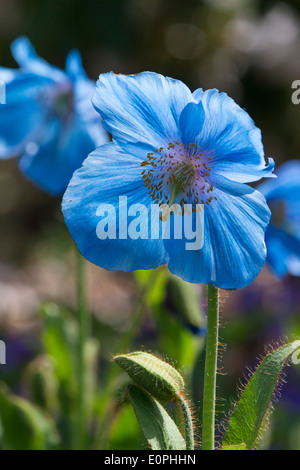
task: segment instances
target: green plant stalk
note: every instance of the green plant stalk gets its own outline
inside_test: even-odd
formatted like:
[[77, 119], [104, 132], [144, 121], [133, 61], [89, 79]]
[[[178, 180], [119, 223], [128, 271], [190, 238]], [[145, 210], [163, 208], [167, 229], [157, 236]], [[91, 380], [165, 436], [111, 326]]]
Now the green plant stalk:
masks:
[[[102, 450], [106, 448], [108, 442], [110, 429], [111, 429], [112, 417], [115, 407], [114, 401], [110, 398], [115, 396], [116, 390], [119, 385], [118, 374], [119, 376], [119, 370], [115, 363], [112, 361], [110, 367], [104, 381], [105, 385], [101, 396], [106, 399], [107, 403], [103, 414], [98, 424], [99, 431], [101, 435], [97, 432], [97, 441], [96, 448]], [[116, 353], [123, 353], [128, 351], [139, 328], [143, 315], [145, 306], [146, 306], [149, 293], [159, 273], [158, 269], [154, 269], [151, 274], [145, 286], [141, 289], [140, 298], [135, 308], [127, 330], [125, 331], [116, 348]], [[104, 428], [108, 432], [102, 433]]]
[[76, 449], [81, 450], [86, 448], [87, 441], [86, 430], [86, 382], [85, 359], [85, 349], [87, 338], [88, 340], [90, 326], [86, 306], [86, 288], [85, 284], [86, 280], [85, 271], [85, 260], [78, 251], [77, 277], [78, 326], [78, 355], [77, 359], [78, 363], [78, 381], [77, 385], [78, 389], [77, 398], [77, 409], [76, 411], [77, 415], [76, 431]]
[[194, 450], [194, 437], [193, 424], [191, 412], [189, 406], [187, 402], [182, 395], [180, 395], [179, 400], [182, 410], [184, 418], [185, 424], [185, 432], [186, 450]]
[[208, 310], [207, 329], [206, 350], [205, 361], [204, 384], [203, 409], [202, 434], [202, 450], [215, 450], [215, 413], [216, 391], [217, 358], [218, 352], [218, 341], [219, 319], [219, 293], [217, 288], [210, 284], [208, 286]]

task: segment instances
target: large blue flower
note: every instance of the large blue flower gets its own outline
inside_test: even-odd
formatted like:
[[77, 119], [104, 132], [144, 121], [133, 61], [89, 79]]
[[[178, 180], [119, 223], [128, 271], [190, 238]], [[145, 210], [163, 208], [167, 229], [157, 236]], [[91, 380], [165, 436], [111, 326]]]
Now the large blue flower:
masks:
[[[274, 163], [271, 159], [266, 167], [260, 132], [246, 112], [224, 93], [213, 90], [204, 91], [199, 89], [192, 93], [182, 82], [149, 72], [127, 76], [110, 73], [99, 76], [93, 102], [103, 120], [103, 127], [113, 135], [113, 142], [100, 147], [87, 158], [81, 168], [75, 172], [63, 199], [63, 211], [67, 225], [82, 254], [92, 262], [107, 269], [128, 271], [153, 268], [167, 262], [171, 272], [190, 282], [209, 283], [228, 289], [240, 288], [252, 282], [263, 266], [266, 256], [264, 235], [271, 214], [262, 194], [245, 184], [273, 174]], [[127, 206], [140, 203], [140, 215], [152, 205], [190, 204], [193, 210], [189, 213], [195, 228], [199, 216], [202, 242], [198, 249], [186, 249], [190, 237], [183, 232], [181, 240], [171, 228], [169, 237], [159, 229], [159, 236], [152, 236], [152, 216], [139, 218], [139, 236], [128, 237], [124, 236], [124, 225], [134, 223], [134, 213], [126, 212], [124, 196], [127, 196]], [[99, 237], [98, 223], [106, 219], [109, 235]], [[199, 215], [195, 209], [199, 204], [205, 210]], [[117, 237], [112, 227], [117, 224]], [[162, 216], [159, 224], [167, 223]], [[170, 217], [175, 222], [175, 214]]]
[[289, 273], [296, 276], [300, 276], [300, 161], [295, 160], [287, 162], [281, 165], [277, 171], [278, 179], [266, 182], [260, 185], [259, 189], [265, 196], [272, 213], [271, 222], [266, 232], [267, 258], [267, 262], [272, 271], [281, 278]]
[[108, 142], [108, 136], [102, 127], [100, 117], [95, 111], [90, 102], [94, 87], [94, 83], [88, 79], [82, 67], [80, 55], [77, 51], [73, 51], [68, 55], [66, 65], [66, 72], [50, 65], [38, 56], [27, 38], [21, 37], [12, 44], [12, 53], [21, 69], [10, 69], [0, 68], [0, 79], [6, 83], [6, 105], [0, 106], [0, 158], [21, 157], [19, 162], [21, 170], [37, 185], [53, 195], [61, 195], [65, 190], [75, 169], [79, 168], [88, 154], [101, 144]]

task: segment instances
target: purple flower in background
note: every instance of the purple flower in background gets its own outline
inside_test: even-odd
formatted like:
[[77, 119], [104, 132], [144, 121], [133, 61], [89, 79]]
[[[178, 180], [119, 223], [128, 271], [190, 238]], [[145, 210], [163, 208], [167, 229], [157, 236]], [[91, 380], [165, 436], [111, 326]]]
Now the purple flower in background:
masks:
[[6, 83], [6, 104], [0, 107], [0, 158], [5, 159], [13, 157], [20, 157], [19, 164], [20, 168], [25, 175], [41, 188], [53, 195], [61, 195], [66, 188], [73, 173], [92, 150], [109, 140], [108, 135], [102, 127], [100, 118], [93, 108], [90, 99], [94, 90], [94, 82], [88, 79], [82, 67], [80, 55], [77, 51], [70, 52], [67, 58], [65, 72], [51, 65], [36, 55], [35, 50], [27, 38], [23, 37], [13, 42], [11, 49], [14, 57], [21, 69], [12, 69], [0, 68], [0, 79]]

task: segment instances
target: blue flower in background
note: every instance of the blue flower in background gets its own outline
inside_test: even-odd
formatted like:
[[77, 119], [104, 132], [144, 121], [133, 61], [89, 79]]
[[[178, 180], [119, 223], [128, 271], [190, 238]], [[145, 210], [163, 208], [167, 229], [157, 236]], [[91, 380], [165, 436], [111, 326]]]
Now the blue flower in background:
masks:
[[272, 213], [271, 221], [266, 233], [267, 257], [267, 262], [272, 271], [279, 277], [283, 277], [289, 273], [296, 276], [300, 276], [300, 161], [295, 160], [287, 162], [281, 165], [276, 173], [278, 177], [276, 180], [271, 180], [260, 185], [258, 189], [263, 193], [266, 198]]
[[20, 157], [19, 164], [21, 169], [27, 177], [43, 189], [53, 195], [59, 195], [64, 192], [75, 170], [80, 167], [87, 155], [98, 146], [109, 141], [108, 135], [102, 127], [101, 121], [91, 104], [90, 99], [94, 89], [94, 82], [88, 79], [82, 67], [80, 55], [77, 51], [73, 51], [68, 55], [66, 63], [66, 72], [50, 65], [45, 61], [37, 56], [33, 47], [27, 38], [22, 37], [13, 42], [12, 49], [13, 56], [20, 66], [20, 69], [10, 69], [0, 68], [0, 79], [6, 83], [6, 105], [0, 106], [0, 158], [5, 159], [13, 157]]
[[[75, 172], [64, 196], [62, 208], [70, 232], [82, 254], [92, 262], [107, 269], [128, 271], [154, 268], [167, 262], [171, 272], [189, 282], [208, 283], [227, 289], [239, 288], [251, 283], [263, 266], [266, 256], [264, 234], [270, 218], [270, 212], [262, 194], [245, 184], [273, 175], [274, 163], [271, 158], [266, 167], [260, 132], [246, 112], [224, 93], [213, 90], [204, 91], [199, 89], [192, 93], [182, 82], [149, 72], [126, 76], [111, 73], [100, 75], [93, 101], [103, 120], [103, 127], [113, 135], [113, 142], [102, 146], [90, 154], [80, 169]], [[99, 239], [96, 232], [99, 218], [98, 206], [107, 203], [115, 209], [111, 215], [120, 225], [125, 219], [123, 208], [119, 206], [119, 196], [127, 196], [128, 205], [141, 203], [148, 208], [153, 204], [203, 204], [204, 208], [202, 223], [204, 229], [203, 246], [197, 250], [186, 250], [186, 236], [181, 239], [148, 236], [135, 239], [122, 237]], [[149, 225], [140, 227], [142, 233], [150, 232], [150, 219]], [[133, 219], [128, 215], [127, 225]]]

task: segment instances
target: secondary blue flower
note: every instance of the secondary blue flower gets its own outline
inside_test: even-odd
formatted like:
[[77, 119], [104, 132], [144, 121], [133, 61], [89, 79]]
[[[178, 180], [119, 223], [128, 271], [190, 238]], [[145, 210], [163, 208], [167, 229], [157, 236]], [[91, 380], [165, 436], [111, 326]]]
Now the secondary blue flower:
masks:
[[[255, 126], [249, 115], [224, 93], [213, 90], [204, 91], [199, 89], [192, 93], [182, 82], [149, 72], [127, 76], [110, 73], [100, 76], [93, 99], [94, 105], [102, 117], [104, 128], [112, 134], [113, 142], [102, 146], [89, 155], [80, 169], [75, 172], [64, 196], [62, 208], [68, 227], [82, 254], [92, 262], [107, 269], [128, 271], [153, 268], [168, 262], [170, 271], [187, 281], [198, 283], [212, 283], [217, 286], [228, 289], [240, 288], [252, 282], [263, 266], [266, 256], [264, 233], [269, 222], [270, 212], [262, 194], [245, 184], [273, 174], [274, 163], [272, 159], [266, 167], [260, 131]], [[187, 242], [191, 239], [184, 233], [182, 239], [176, 239], [173, 230], [170, 237], [150, 235], [152, 217], [140, 219], [139, 230], [141, 236], [127, 237], [124, 225], [130, 230], [134, 215], [129, 210], [127, 218], [124, 196], [127, 196], [127, 205], [140, 204], [141, 213], [152, 204], [191, 204], [194, 209], [198, 203], [206, 207], [200, 218], [200, 231], [204, 231], [203, 244], [199, 249], [187, 249]], [[107, 203], [106, 220], [110, 226], [117, 225], [116, 238], [113, 229], [107, 238], [97, 236], [99, 220], [103, 220], [102, 206]], [[197, 217], [195, 209], [192, 214], [194, 224]]]
[[300, 161], [295, 160], [287, 162], [281, 165], [277, 173], [278, 179], [266, 182], [260, 185], [259, 189], [265, 196], [272, 213], [271, 222], [266, 232], [267, 258], [267, 262], [272, 271], [281, 278], [289, 273], [296, 276], [300, 276]]
[[53, 195], [61, 195], [65, 190], [75, 169], [79, 168], [88, 154], [101, 144], [108, 142], [108, 136], [102, 127], [100, 118], [91, 105], [90, 99], [94, 89], [94, 83], [88, 79], [82, 67], [80, 55], [77, 51], [73, 51], [68, 55], [66, 63], [66, 72], [50, 65], [45, 61], [37, 56], [33, 47], [27, 38], [22, 37], [12, 43], [12, 53], [21, 69], [10, 69], [0, 68], [0, 78], [6, 83], [6, 105], [0, 106], [0, 159], [9, 158], [20, 155], [19, 168], [37, 185]]

